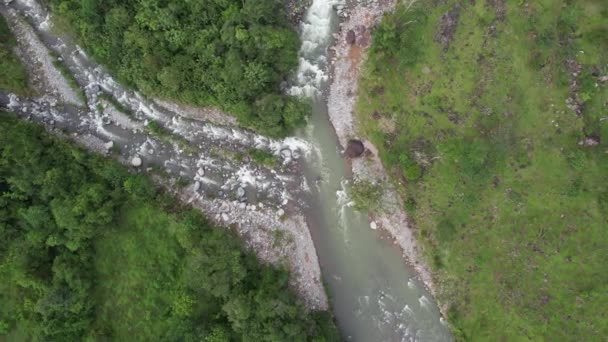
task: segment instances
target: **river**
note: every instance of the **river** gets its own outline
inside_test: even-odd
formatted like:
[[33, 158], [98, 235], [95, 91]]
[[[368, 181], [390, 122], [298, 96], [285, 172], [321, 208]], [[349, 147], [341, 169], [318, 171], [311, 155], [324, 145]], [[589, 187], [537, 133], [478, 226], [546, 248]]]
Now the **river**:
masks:
[[313, 196], [307, 217], [334, 313], [341, 333], [347, 340], [358, 341], [451, 341], [451, 336], [448, 328], [431, 296], [417, 279], [415, 272], [403, 259], [401, 253], [389, 239], [382, 239], [378, 231], [371, 230], [367, 215], [354, 210], [349, 206], [346, 188], [350, 172], [347, 163], [340, 153], [340, 145], [328, 117], [327, 109], [328, 65], [328, 48], [332, 43], [338, 20], [335, 8], [344, 4], [339, 0], [314, 0], [303, 21], [301, 31], [303, 44], [300, 53], [300, 64], [294, 86], [289, 90], [293, 94], [309, 97], [312, 101], [313, 111], [308, 127], [299, 134], [314, 144], [316, 152], [308, 162], [305, 174]]

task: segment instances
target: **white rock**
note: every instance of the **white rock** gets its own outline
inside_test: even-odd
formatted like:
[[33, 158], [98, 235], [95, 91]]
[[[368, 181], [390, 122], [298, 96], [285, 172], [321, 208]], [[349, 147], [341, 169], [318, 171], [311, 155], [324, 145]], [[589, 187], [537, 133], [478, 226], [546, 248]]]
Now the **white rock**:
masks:
[[202, 184], [198, 181], [196, 181], [194, 185], [194, 191], [198, 191], [200, 189], [201, 185]]
[[240, 187], [237, 190], [237, 196], [240, 198], [244, 197], [246, 193], [244, 188]]
[[203, 177], [205, 175], [205, 171], [204, 168], [200, 167], [202, 168], [200, 168], [197, 170], [197, 174], [199, 177]]
[[292, 156], [291, 150], [287, 149], [284, 149], [280, 151], [281, 155], [283, 158], [284, 159], [290, 159]]
[[142, 164], [142, 160], [138, 155], [131, 160], [131, 165], [135, 167], [140, 167]]
[[280, 218], [281, 217], [285, 214], [285, 211], [283, 209], [279, 209], [277, 212], [277, 216]]
[[112, 149], [114, 146], [114, 142], [112, 141], [110, 141], [106, 143], [105, 142], [104, 147], [107, 151], [108, 150]]
[[222, 213], [221, 216], [223, 221], [227, 222], [229, 219], [229, 218], [228, 214], [224, 213]]
[[370, 224], [370, 228], [373, 230], [376, 230], [377, 229], [377, 225], [376, 222], [372, 221]]

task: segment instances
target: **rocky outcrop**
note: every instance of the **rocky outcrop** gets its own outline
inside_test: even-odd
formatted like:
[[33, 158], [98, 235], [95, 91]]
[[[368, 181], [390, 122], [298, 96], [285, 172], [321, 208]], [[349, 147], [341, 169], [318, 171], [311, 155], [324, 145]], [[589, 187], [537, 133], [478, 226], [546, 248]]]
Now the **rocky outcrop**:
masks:
[[600, 137], [597, 135], [588, 135], [590, 136], [585, 136], [585, 137], [580, 143], [579, 141], [579, 145], [586, 147], [592, 147], [596, 146], [600, 144]]

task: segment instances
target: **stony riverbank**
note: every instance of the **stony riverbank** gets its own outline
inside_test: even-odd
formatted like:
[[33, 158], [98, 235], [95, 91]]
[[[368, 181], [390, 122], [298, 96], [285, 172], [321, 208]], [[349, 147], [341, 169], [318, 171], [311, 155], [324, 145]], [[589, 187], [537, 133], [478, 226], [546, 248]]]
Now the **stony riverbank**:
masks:
[[[355, 107], [357, 96], [359, 75], [365, 58], [365, 53], [371, 42], [371, 32], [373, 28], [379, 21], [384, 13], [393, 9], [395, 5], [395, 0], [352, 0], [339, 13], [343, 19], [335, 36], [336, 42], [332, 48], [331, 73], [331, 82], [328, 99], [328, 108], [330, 119], [342, 146], [346, 147], [349, 139], [358, 138], [358, 130], [355, 114]], [[396, 244], [402, 249], [405, 260], [416, 270], [419, 277], [433, 295], [435, 295], [435, 288], [430, 270], [423, 261], [415, 238], [407, 217], [403, 209], [403, 202], [384, 169], [376, 149], [371, 142], [364, 140], [364, 145], [369, 152], [366, 157], [352, 159], [352, 170], [354, 179], [379, 182], [383, 185], [384, 191], [381, 201], [383, 210], [378, 212], [370, 213], [370, 227], [383, 229], [390, 234]]]

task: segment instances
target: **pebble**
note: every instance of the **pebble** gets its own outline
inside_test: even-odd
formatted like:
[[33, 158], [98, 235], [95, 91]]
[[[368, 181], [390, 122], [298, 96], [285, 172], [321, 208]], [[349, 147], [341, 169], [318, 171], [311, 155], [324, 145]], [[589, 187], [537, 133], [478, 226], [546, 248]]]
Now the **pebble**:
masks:
[[283, 209], [279, 209], [277, 212], [277, 216], [280, 218], [281, 217], [285, 214], [285, 211]]
[[224, 213], [222, 213], [221, 216], [223, 221], [227, 222], [229, 219], [229, 218], [228, 214]]
[[246, 193], [244, 188], [240, 187], [237, 190], [237, 196], [240, 198], [244, 197]]
[[114, 142], [112, 141], [110, 141], [106, 143], [105, 142], [104, 147], [107, 151], [108, 150], [112, 149], [114, 146]]
[[197, 175], [200, 177], [203, 177], [205, 174], [205, 170], [203, 168], [199, 168], [197, 171]]
[[198, 191], [200, 189], [201, 185], [202, 184], [198, 181], [196, 181], [194, 185], [194, 191]]
[[142, 164], [142, 159], [140, 157], [136, 156], [131, 161], [131, 165], [135, 167], [140, 167]]
[[376, 222], [372, 221], [370, 224], [370, 228], [373, 230], [376, 230], [377, 229], [377, 225]]

